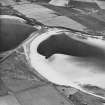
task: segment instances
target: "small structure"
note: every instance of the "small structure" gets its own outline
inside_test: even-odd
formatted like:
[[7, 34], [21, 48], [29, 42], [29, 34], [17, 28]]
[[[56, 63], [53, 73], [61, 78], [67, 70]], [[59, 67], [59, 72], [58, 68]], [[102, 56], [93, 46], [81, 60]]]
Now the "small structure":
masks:
[[65, 7], [69, 5], [70, 1], [71, 0], [51, 0], [49, 3], [49, 4], [57, 6], [64, 6]]

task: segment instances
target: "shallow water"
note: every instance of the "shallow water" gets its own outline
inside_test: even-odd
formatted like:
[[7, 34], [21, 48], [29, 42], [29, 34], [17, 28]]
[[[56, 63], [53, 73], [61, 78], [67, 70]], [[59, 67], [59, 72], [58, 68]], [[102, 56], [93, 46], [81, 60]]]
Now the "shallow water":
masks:
[[48, 59], [48, 63], [53, 69], [54, 70], [67, 76], [72, 81], [73, 79], [73, 81], [83, 78], [88, 78], [94, 76], [98, 74], [102, 74], [105, 73], [105, 60], [103, 61], [102, 59], [102, 61], [98, 59], [92, 58], [87, 58], [75, 57], [67, 55], [61, 54], [55, 54]]

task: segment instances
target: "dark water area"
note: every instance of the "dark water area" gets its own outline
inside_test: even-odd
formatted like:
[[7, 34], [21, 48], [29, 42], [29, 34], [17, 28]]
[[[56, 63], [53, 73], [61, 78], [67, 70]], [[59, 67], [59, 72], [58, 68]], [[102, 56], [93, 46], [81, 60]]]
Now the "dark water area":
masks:
[[24, 23], [21, 23], [14, 20], [6, 19], [0, 19], [0, 53], [6, 51], [10, 50], [15, 48], [20, 44], [27, 38], [28, 38], [31, 33], [37, 30], [38, 29], [36, 29], [33, 27]]
[[54, 54], [64, 54], [72, 56], [83, 57], [103, 57], [105, 55], [104, 53], [100, 48], [96, 47], [93, 46], [77, 40], [71, 38], [64, 34], [60, 34], [62, 35], [55, 35], [48, 38], [39, 44], [38, 48], [37, 49], [38, 53], [39, 53], [46, 57], [47, 58], [53, 55]]

